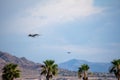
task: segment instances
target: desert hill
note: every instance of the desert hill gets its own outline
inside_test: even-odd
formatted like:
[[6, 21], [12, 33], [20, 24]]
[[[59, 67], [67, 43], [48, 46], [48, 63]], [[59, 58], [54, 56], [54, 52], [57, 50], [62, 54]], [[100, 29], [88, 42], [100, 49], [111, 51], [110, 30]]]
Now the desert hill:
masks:
[[71, 71], [76, 71], [79, 69], [77, 68], [81, 66], [80, 65], [84, 64], [88, 64], [90, 68], [90, 71], [93, 72], [108, 72], [109, 70], [109, 68], [111, 64], [110, 63], [96, 62], [91, 62], [83, 60], [73, 59], [70, 60], [65, 62], [64, 62], [60, 64], [59, 65], [60, 69], [61, 68], [67, 69]]

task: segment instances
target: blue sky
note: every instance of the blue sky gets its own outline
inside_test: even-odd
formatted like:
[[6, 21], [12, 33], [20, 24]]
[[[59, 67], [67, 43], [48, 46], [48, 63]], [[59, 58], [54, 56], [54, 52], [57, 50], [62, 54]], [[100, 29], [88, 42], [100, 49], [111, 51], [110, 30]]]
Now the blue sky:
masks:
[[[0, 51], [7, 52], [18, 57], [26, 57], [26, 58], [35, 62], [40, 62], [40, 63], [47, 59], [52, 59], [56, 61], [58, 63], [66, 61], [74, 58], [77, 59], [85, 60], [95, 62], [109, 62], [113, 60], [113, 59], [117, 59], [120, 58], [120, 4], [120, 0], [0, 0]], [[43, 35], [38, 37], [34, 38], [31, 38], [27, 36], [30, 33], [37, 33]], [[67, 54], [68, 51], [72, 52], [70, 53], [72, 54]]]

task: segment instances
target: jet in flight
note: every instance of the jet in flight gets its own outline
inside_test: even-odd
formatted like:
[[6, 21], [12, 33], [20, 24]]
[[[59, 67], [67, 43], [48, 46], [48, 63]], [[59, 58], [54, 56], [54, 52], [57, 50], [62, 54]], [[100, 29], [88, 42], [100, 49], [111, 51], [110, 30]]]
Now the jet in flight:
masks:
[[30, 34], [27, 36], [32, 37], [41, 36], [38, 34]]
[[71, 54], [71, 52], [66, 52], [69, 54]]

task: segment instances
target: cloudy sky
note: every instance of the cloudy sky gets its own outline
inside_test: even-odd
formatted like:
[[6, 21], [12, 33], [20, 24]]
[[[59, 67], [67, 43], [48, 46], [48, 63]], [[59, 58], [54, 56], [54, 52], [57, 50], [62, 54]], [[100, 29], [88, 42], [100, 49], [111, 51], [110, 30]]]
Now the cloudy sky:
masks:
[[[75, 59], [85, 60], [95, 62], [109, 62], [113, 60], [113, 59], [117, 59], [120, 58], [120, 0], [0, 0], [0, 51], [7, 52], [18, 57], [26, 57], [26, 58], [35, 62], [40, 62], [40, 63], [47, 59], [52, 59], [56, 61], [58, 63], [66, 61], [74, 58]], [[37, 33], [41, 35], [41, 36], [34, 38], [29, 37], [27, 36], [31, 33]], [[71, 54], [66, 53], [71, 51]]]

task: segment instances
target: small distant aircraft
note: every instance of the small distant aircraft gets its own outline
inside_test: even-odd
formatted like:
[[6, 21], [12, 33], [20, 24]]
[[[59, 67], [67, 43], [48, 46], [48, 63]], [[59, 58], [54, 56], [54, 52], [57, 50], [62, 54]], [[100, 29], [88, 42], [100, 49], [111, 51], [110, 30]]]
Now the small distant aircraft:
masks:
[[69, 54], [71, 54], [71, 52], [66, 52]]
[[41, 36], [38, 34], [30, 34], [27, 36], [32, 37]]

